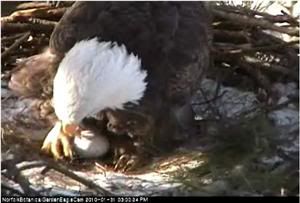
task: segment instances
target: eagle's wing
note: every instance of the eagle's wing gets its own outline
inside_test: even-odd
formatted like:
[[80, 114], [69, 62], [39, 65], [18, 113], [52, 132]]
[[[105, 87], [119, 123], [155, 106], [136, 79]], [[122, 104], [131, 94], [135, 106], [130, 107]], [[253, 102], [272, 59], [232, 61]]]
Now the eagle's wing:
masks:
[[[29, 59], [27, 63], [28, 67], [14, 74], [14, 79], [15, 88], [20, 87], [21, 81], [31, 81], [25, 79], [32, 78], [34, 73], [39, 71], [31, 71], [30, 63], [35, 62], [35, 69], [50, 72], [52, 76], [55, 75], [59, 62], [66, 52], [78, 41], [89, 38], [97, 37], [101, 40], [108, 41], [114, 41], [118, 43], [123, 44], [127, 47], [128, 51], [138, 55], [142, 60], [142, 67], [148, 71], [148, 89], [145, 95], [145, 100], [156, 98], [179, 106], [184, 104], [189, 98], [194, 90], [195, 85], [197, 84], [207, 68], [209, 63], [209, 40], [210, 32], [209, 27], [210, 21], [209, 16], [202, 2], [91, 2], [80, 1], [74, 3], [72, 7], [66, 12], [54, 30], [49, 43], [51, 54], [55, 56], [55, 60], [45, 60], [45, 57], [34, 57], [33, 60]], [[43, 88], [39, 88], [38, 91], [32, 91], [39, 86], [29, 85], [26, 92], [43, 93]], [[53, 78], [49, 77], [50, 83], [38, 84], [41, 85], [50, 84]], [[48, 71], [46, 67], [50, 67]]]
[[[149, 56], [150, 48], [154, 51], [153, 41], [149, 41], [156, 31], [151, 16], [151, 4], [147, 3], [143, 3], [137, 4], [133, 2], [82, 2], [78, 1], [73, 4], [66, 12], [55, 28], [51, 36], [49, 44], [50, 49], [43, 53], [30, 57], [18, 66], [17, 70], [12, 75], [10, 83], [10, 88], [15, 92], [22, 96], [39, 97], [44, 93], [45, 86], [47, 83], [51, 90], [52, 81], [60, 62], [67, 51], [74, 46], [75, 43], [81, 40], [89, 38], [97, 37], [101, 40], [110, 41], [114, 41], [125, 44], [128, 50], [140, 55], [144, 53]], [[48, 76], [49, 82], [35, 80], [36, 75], [39, 79], [40, 75]], [[54, 56], [55, 60], [48, 55]], [[151, 61], [151, 59], [146, 60]]]
[[209, 15], [203, 4], [200, 4], [196, 2], [194, 6], [186, 3], [181, 5], [181, 7], [178, 11], [178, 25], [176, 30], [174, 33], [174, 37], [171, 48], [166, 53], [166, 63], [169, 71], [169, 79], [166, 91], [167, 97], [177, 105], [183, 105], [190, 100], [189, 99], [204, 76], [210, 64], [210, 55], [209, 53], [211, 40], [210, 19]]
[[65, 53], [78, 41], [90, 38], [97, 37], [103, 41], [113, 41], [124, 44], [131, 51], [140, 54], [142, 47], [146, 52], [153, 43], [149, 41], [155, 32], [151, 16], [151, 4], [147, 3], [125, 2], [76, 2], [65, 14], [60, 21], [53, 32], [50, 41], [50, 48], [57, 53]]

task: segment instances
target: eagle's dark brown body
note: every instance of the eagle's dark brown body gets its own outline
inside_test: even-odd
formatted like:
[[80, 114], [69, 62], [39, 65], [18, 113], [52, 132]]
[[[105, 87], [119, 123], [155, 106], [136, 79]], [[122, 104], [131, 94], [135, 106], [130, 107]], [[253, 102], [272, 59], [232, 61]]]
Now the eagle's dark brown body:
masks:
[[69, 50], [76, 42], [87, 38], [98, 37], [104, 41], [115, 41], [125, 45], [129, 51], [139, 56], [142, 60], [143, 67], [148, 70], [150, 75], [148, 78], [150, 85], [148, 91], [153, 91], [171, 102], [180, 103], [184, 103], [197, 81], [209, 64], [209, 15], [202, 2], [77, 2], [63, 17], [53, 33], [50, 42], [50, 48], [57, 54], [63, 54]]
[[[114, 41], [120, 44], [124, 44], [128, 50], [141, 58], [143, 68], [148, 72], [147, 80], [148, 84], [145, 94], [139, 106], [135, 106], [127, 108], [147, 114], [152, 118], [156, 134], [171, 134], [179, 125], [178, 121], [184, 123], [191, 97], [195, 90], [197, 83], [198, 85], [205, 74], [210, 62], [209, 51], [211, 34], [210, 29], [210, 18], [203, 2], [76, 2], [64, 15], [52, 34], [49, 45], [51, 52], [55, 55], [55, 60], [41, 59], [40, 66], [38, 62], [32, 67], [25, 67], [13, 75], [15, 83], [23, 81], [33, 76], [29, 73], [31, 68], [39, 69], [43, 72], [50, 72], [49, 77], [50, 84], [60, 61], [76, 42], [93, 37], [98, 37], [100, 41]], [[17, 86], [10, 85], [12, 89], [22, 94], [34, 93], [37, 97], [45, 91], [44, 85], [49, 84], [45, 82], [40, 84], [28, 85], [27, 89], [20, 90]]]

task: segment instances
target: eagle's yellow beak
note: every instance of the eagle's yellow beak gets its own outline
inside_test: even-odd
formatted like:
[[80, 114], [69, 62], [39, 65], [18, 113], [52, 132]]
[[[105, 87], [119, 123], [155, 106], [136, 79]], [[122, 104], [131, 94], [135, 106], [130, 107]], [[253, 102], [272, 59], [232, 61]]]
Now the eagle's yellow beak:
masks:
[[81, 130], [81, 129], [78, 125], [74, 124], [67, 124], [63, 123], [62, 126], [62, 132], [67, 135], [72, 136], [76, 136], [74, 135], [80, 134]]

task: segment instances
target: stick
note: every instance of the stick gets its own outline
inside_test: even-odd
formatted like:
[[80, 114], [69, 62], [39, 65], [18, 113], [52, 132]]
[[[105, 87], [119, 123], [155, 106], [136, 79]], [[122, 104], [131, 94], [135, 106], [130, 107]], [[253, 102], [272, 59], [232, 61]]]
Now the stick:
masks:
[[27, 40], [30, 35], [30, 32], [28, 32], [26, 33], [12, 44], [10, 47], [1, 54], [1, 59], [3, 59], [8, 56], [9, 53], [15, 49], [26, 40]]
[[2, 36], [1, 42], [2, 46], [2, 48], [9, 44], [10, 46], [14, 41], [15, 43], [15, 40], [21, 37], [25, 34], [27, 33], [25, 32], [21, 33], [18, 33], [13, 35], [7, 36]]
[[222, 92], [220, 95], [216, 95], [211, 99], [206, 100], [203, 102], [193, 102], [192, 105], [204, 105], [215, 101], [223, 97], [227, 92], [228, 91], [226, 91]]
[[296, 29], [291, 28], [289, 29], [276, 26], [265, 20], [261, 19], [256, 19], [248, 17], [248, 16], [231, 13], [228, 13], [214, 9], [212, 9], [213, 14], [215, 14], [215, 15], [229, 20], [234, 24], [243, 24], [249, 26], [255, 27], [258, 26], [263, 28], [273, 30], [282, 33], [288, 34], [294, 36], [299, 36], [299, 30], [295, 28]]
[[249, 33], [245, 31], [234, 31], [224, 30], [214, 29], [213, 32], [214, 37], [215, 41], [224, 41], [240, 43], [249, 42], [250, 40], [250, 33]]
[[27, 163], [25, 161], [25, 163], [23, 162], [18, 164], [17, 166], [18, 170], [22, 171], [23, 170], [27, 170], [33, 168], [44, 166], [45, 166], [46, 163], [43, 161], [35, 161]]
[[245, 62], [245, 59], [239, 59], [238, 62], [239, 67], [246, 71], [249, 74], [255, 79], [257, 83], [263, 87], [267, 92], [270, 92], [271, 88], [271, 83], [267, 77], [262, 73], [261, 72], [261, 71], [257, 69], [253, 69], [249, 64]]
[[1, 192], [3, 196], [3, 190], [7, 190], [10, 191], [10, 192], [20, 196], [24, 196], [24, 194], [19, 191], [18, 190], [8, 186], [2, 183], [1, 182], [1, 187], [2, 191]]
[[[208, 106], [207, 110], [208, 109], [211, 109], [215, 116], [216, 114], [217, 118], [218, 119], [222, 119], [222, 116], [218, 109], [213, 105], [211, 103], [207, 96], [202, 88], [199, 89], [205, 101]], [[224, 96], [226, 92], [223, 94], [221, 95]], [[217, 100], [213, 100], [211, 101], [215, 101]]]
[[11, 17], [16, 19], [22, 17], [29, 17], [46, 18], [61, 17], [64, 13], [66, 10], [66, 8], [46, 8], [38, 8], [40, 9], [35, 8], [33, 9], [23, 10], [17, 11], [13, 13], [10, 15]]
[[292, 71], [282, 66], [268, 63], [264, 62], [254, 62], [247, 60], [248, 63], [256, 67], [261, 68], [265, 70], [271, 71], [283, 74], [284, 75], [288, 76], [294, 80], [299, 81], [299, 78], [298, 73]]
[[267, 111], [270, 112], [274, 111], [279, 110], [286, 107], [293, 102], [296, 102], [292, 100], [294, 99], [290, 99], [280, 104], [275, 105], [270, 107], [271, 106], [266, 106]]
[[27, 3], [23, 3], [17, 6], [17, 9], [23, 10], [27, 9], [40, 8], [50, 8], [54, 6], [52, 6], [48, 3], [44, 2], [25, 2]]
[[299, 28], [299, 23], [296, 18], [293, 17], [282, 11], [283, 15], [273, 15], [255, 10], [252, 10], [248, 8], [244, 7], [238, 7], [224, 4], [224, 5], [215, 7], [216, 9], [221, 10], [227, 12], [232, 12], [240, 14], [249, 14], [253, 16], [257, 15], [260, 16], [265, 17], [263, 18], [273, 23], [280, 23], [287, 22], [294, 26], [298, 26]]
[[100, 194], [107, 195], [107, 196], [111, 196], [114, 194], [102, 188], [96, 184], [91, 181], [85, 179], [77, 175], [69, 170], [64, 166], [55, 162], [54, 162], [51, 160], [47, 160], [47, 165], [48, 167], [53, 169], [75, 180], [81, 183], [89, 188], [94, 190]]
[[249, 52], [266, 51], [270, 51], [282, 48], [285, 48], [299, 43], [298, 39], [297, 41], [294, 41], [288, 42], [284, 44], [276, 44], [268, 46], [257, 47], [249, 48], [244, 48], [232, 50], [231, 49], [228, 53], [232, 54], [245, 52]]
[[11, 33], [22, 32], [26, 31], [30, 31], [34, 32], [50, 34], [53, 31], [54, 27], [53, 25], [38, 24], [24, 23], [2, 23], [1, 25], [1, 29], [2, 33], [6, 33], [4, 34]]
[[35, 190], [30, 187], [30, 183], [21, 173], [16, 166], [15, 160], [11, 160], [7, 162], [6, 165], [7, 168], [6, 173], [3, 174], [8, 176], [7, 177], [13, 180], [18, 183], [26, 195], [31, 195], [36, 196], [39, 194]]
[[58, 24], [56, 23], [58, 22], [47, 20], [36, 18], [30, 18], [29, 17], [28, 22], [35, 24], [45, 25], [49, 26], [54, 27]]
[[49, 18], [57, 17], [55, 18], [61, 18], [68, 8], [69, 7], [63, 7], [61, 8], [51, 9], [47, 11], [47, 15], [49, 16]]

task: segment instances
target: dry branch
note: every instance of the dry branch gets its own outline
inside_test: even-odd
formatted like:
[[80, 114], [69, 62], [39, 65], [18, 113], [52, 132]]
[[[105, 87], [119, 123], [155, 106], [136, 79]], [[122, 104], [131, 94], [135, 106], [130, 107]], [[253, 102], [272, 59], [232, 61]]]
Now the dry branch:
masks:
[[9, 16], [3, 17], [1, 17], [1, 23], [8, 22], [13, 22], [24, 21], [25, 19], [32, 18], [54, 19], [58, 19], [62, 17], [67, 8], [63, 7], [64, 8], [35, 8], [23, 10], [16, 11]]
[[14, 41], [22, 36], [25, 36], [23, 35], [27, 33], [25, 32], [23, 33], [17, 33], [13, 35], [7, 36], [3, 36], [1, 40], [1, 42], [2, 44], [9, 43], [15, 42]]
[[[280, 38], [275, 37], [272, 33], [276, 32], [285, 33], [299, 37], [298, 29], [300, 24], [294, 24], [298, 21], [287, 14], [279, 15], [276, 16], [246, 8], [223, 5], [214, 7], [213, 12], [215, 15], [213, 26], [214, 41], [212, 51], [216, 64], [221, 64], [224, 62], [230, 67], [235, 67], [244, 70], [238, 74], [245, 74], [256, 81], [259, 86], [264, 89], [270, 89], [272, 82], [286, 78], [299, 82], [299, 78], [294, 66], [299, 61], [297, 54], [299, 51], [299, 38], [294, 41], [294, 37], [289, 43]], [[291, 24], [285, 25], [288, 27], [280, 27], [274, 24], [284, 21]], [[248, 61], [247, 57], [250, 57], [255, 60]]]
[[48, 171], [49, 169], [53, 169], [74, 180], [75, 180], [91, 189], [97, 192], [98, 195], [103, 194], [101, 195], [111, 196], [114, 194], [102, 188], [93, 182], [86, 179], [77, 175], [71, 171], [69, 169], [58, 162], [53, 161], [49, 159], [40, 160], [27, 163], [25, 162], [21, 162], [20, 157], [15, 158], [17, 159], [9, 160], [4, 160], [1, 162], [2, 166], [2, 175], [3, 175], [9, 179], [11, 179], [20, 185], [22, 189], [26, 195], [38, 195], [38, 194], [35, 190], [30, 187], [30, 183], [29, 182], [21, 173], [22, 170], [27, 170], [32, 168], [46, 166], [46, 169], [42, 170], [44, 171]]
[[240, 31], [236, 31], [222, 30], [214, 29], [213, 32], [214, 36], [214, 40], [219, 41], [224, 41], [229, 42], [242, 43], [249, 42], [250, 40], [250, 35], [249, 33], [242, 30]]
[[6, 34], [15, 33], [29, 31], [39, 33], [48, 33], [50, 34], [54, 28], [54, 26], [52, 25], [39, 24], [21, 23], [2, 23], [1, 26], [1, 30], [3, 34]]
[[28, 22], [35, 24], [45, 25], [50, 26], [54, 28], [57, 24], [57, 22], [53, 21], [47, 20], [36, 18], [30, 18], [29, 17]]
[[10, 196], [12, 194], [20, 196], [24, 196], [24, 194], [19, 191], [18, 190], [13, 188], [14, 187], [10, 187], [8, 184], [4, 184], [2, 181], [1, 186], [1, 188], [2, 192], [1, 190], [2, 196], [4, 192], [2, 191], [9, 191], [10, 195], [9, 193]]
[[259, 16], [263, 18], [265, 20], [267, 20], [273, 23], [282, 23], [286, 22], [291, 24], [291, 25], [299, 27], [299, 23], [296, 18], [295, 18], [291, 16], [286, 13], [282, 12], [284, 14], [280, 15], [273, 15], [263, 12], [258, 11], [256, 10], [252, 10], [248, 8], [239, 6], [238, 7], [229, 5], [222, 5], [222, 7], [216, 7], [216, 9], [221, 10], [227, 12], [231, 12], [244, 15], [245, 14], [249, 15], [253, 17]]
[[22, 175], [20, 171], [16, 166], [16, 160], [8, 160], [10, 161], [6, 161], [6, 172], [2, 173], [2, 175], [3, 175], [19, 184], [22, 189], [26, 195], [31, 196], [36, 196], [40, 194], [30, 187], [30, 182]]
[[20, 10], [31, 9], [36, 8], [34, 9], [39, 8], [50, 8], [54, 6], [52, 6], [48, 3], [44, 2], [25, 2], [27, 3], [23, 3], [17, 6], [17, 9]]
[[213, 14], [220, 17], [231, 21], [232, 24], [242, 24], [253, 27], [260, 27], [264, 29], [267, 29], [275, 31], [282, 33], [288, 34], [294, 36], [299, 36], [299, 29], [295, 28], [289, 28], [289, 29], [277, 26], [263, 19], [257, 19], [248, 17], [248, 16], [231, 13], [227, 13], [216, 9], [212, 9]]
[[47, 167], [51, 169], [51, 168], [81, 183], [89, 188], [94, 190], [95, 191], [99, 194], [105, 195], [107, 196], [111, 196], [114, 195], [110, 192], [102, 188], [93, 182], [83, 178], [77, 175], [69, 170], [64, 166], [58, 163], [51, 160], [47, 160], [46, 165], [47, 163]]
[[245, 61], [254, 68], [258, 68], [264, 70], [275, 72], [285, 75], [286, 75], [293, 79], [297, 81], [299, 81], [299, 78], [298, 73], [294, 72], [291, 70], [279, 65], [272, 64], [265, 62], [261, 61], [257, 61], [247, 60], [247, 57], [245, 57]]
[[238, 62], [239, 67], [246, 71], [249, 74], [254, 78], [256, 82], [268, 92], [270, 93], [271, 89], [271, 83], [269, 79], [258, 69], [256, 69], [251, 66], [242, 59], [241, 58]]
[[47, 164], [43, 161], [32, 161], [34, 162], [30, 162], [28, 163], [24, 162], [17, 164], [17, 167], [19, 171], [31, 169], [33, 168], [45, 166]]
[[288, 42], [284, 44], [276, 44], [268, 46], [257, 47], [247, 48], [234, 49], [229, 51], [228, 53], [232, 54], [237, 53], [247, 53], [251, 52], [266, 51], [270, 51], [278, 49], [283, 48], [291, 47], [297, 44], [299, 44], [299, 41], [290, 41], [292, 42]]
[[15, 49], [19, 47], [25, 40], [27, 40], [30, 35], [30, 32], [26, 33], [12, 44], [10, 47], [1, 54], [1, 59], [2, 59], [8, 56], [10, 53], [11, 52]]

